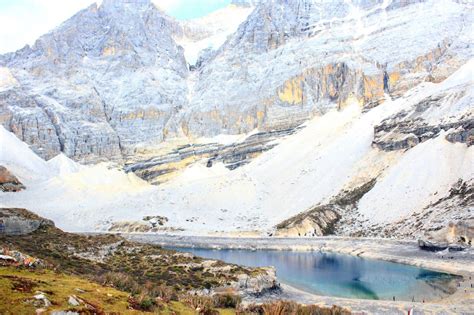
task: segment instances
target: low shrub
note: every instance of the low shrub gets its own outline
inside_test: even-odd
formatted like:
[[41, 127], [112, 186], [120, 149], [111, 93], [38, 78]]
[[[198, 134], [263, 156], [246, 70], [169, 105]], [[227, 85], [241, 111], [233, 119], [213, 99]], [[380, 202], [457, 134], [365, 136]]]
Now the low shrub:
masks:
[[242, 307], [237, 310], [237, 314], [242, 315], [349, 315], [352, 313], [350, 311], [341, 307], [337, 306], [328, 307], [315, 305], [301, 305], [294, 302], [288, 301], [274, 301], [274, 302], [258, 305], [252, 304], [245, 307]]
[[133, 277], [123, 273], [113, 272], [109, 272], [104, 275], [100, 277], [98, 282], [102, 283], [104, 285], [111, 286], [120, 290], [128, 292], [134, 295], [142, 293], [142, 288], [139, 283], [135, 281]]
[[177, 294], [175, 289], [162, 284], [155, 284], [151, 282], [148, 281], [144, 286], [144, 291], [148, 295], [152, 297], [156, 298], [166, 303], [168, 303], [172, 300], [177, 300]]
[[296, 308], [297, 308], [296, 303], [292, 302], [282, 301], [276, 301], [278, 302], [271, 303], [267, 303], [262, 305], [263, 314], [268, 315], [282, 315], [293, 314]]
[[152, 311], [154, 307], [154, 301], [149, 298], [145, 299], [143, 299], [140, 303], [140, 309], [146, 311]]
[[195, 310], [200, 314], [205, 315], [218, 315], [219, 313], [218, 311], [213, 309], [214, 306], [213, 299], [207, 296], [193, 295], [186, 295], [182, 297], [181, 297], [180, 301], [186, 304]]
[[223, 293], [219, 294], [215, 294], [213, 297], [213, 301], [214, 307], [221, 308], [238, 308], [242, 300], [240, 296], [232, 293]]

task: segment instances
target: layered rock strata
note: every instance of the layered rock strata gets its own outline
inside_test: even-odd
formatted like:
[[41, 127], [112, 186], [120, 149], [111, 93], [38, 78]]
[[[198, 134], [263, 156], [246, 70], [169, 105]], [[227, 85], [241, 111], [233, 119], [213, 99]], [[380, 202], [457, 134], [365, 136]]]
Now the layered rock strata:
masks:
[[249, 136], [242, 141], [229, 144], [212, 143], [196, 144], [191, 144], [180, 146], [168, 153], [147, 159], [133, 162], [128, 162], [125, 167], [126, 172], [133, 172], [140, 177], [152, 183], [157, 184], [166, 180], [172, 175], [195, 161], [206, 160], [207, 167], [212, 167], [214, 163], [221, 162], [229, 169], [233, 170], [248, 163], [254, 158], [262, 153], [271, 149], [277, 145], [280, 139], [295, 133], [301, 128], [290, 129], [256, 133]]

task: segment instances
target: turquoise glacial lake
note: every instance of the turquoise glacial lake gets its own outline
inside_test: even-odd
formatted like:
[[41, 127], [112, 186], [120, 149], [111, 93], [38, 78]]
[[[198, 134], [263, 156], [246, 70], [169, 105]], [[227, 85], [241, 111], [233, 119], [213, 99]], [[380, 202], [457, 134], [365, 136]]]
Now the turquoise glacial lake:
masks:
[[253, 250], [182, 248], [171, 248], [180, 251], [189, 252], [201, 257], [220, 260], [230, 263], [253, 267], [272, 266], [276, 267], [277, 277], [280, 282], [310, 293], [327, 296], [369, 299], [397, 300], [416, 301], [428, 300], [444, 296], [455, 287], [456, 276], [407, 265], [377, 260], [366, 259], [353, 256], [313, 251], [309, 252], [262, 250]]

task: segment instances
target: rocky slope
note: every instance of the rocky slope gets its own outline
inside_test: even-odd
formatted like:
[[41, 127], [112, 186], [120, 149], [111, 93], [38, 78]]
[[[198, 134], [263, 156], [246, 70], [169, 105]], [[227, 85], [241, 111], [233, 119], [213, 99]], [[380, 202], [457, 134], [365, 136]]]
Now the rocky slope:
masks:
[[466, 7], [455, 2], [411, 1], [367, 1], [347, 2], [343, 1], [319, 2], [303, 0], [299, 1], [262, 1], [237, 31], [201, 69], [191, 100], [190, 108], [185, 115], [185, 131], [191, 134], [241, 133], [257, 128], [263, 129], [286, 128], [297, 125], [311, 117], [322, 114], [332, 108], [342, 108], [351, 101], [356, 101], [362, 106], [371, 107], [383, 101], [387, 95], [399, 96], [410, 88], [426, 80], [440, 82], [467, 60], [471, 54], [468, 44], [470, 40], [469, 29], [470, 17], [464, 13]]
[[294, 313], [351, 314], [348, 310], [337, 306], [299, 305], [293, 302], [281, 302], [277, 305], [272, 305], [272, 296], [263, 306], [248, 302], [267, 293], [280, 294], [281, 288], [277, 282], [274, 267], [249, 268], [225, 263], [221, 261], [202, 259], [191, 254], [164, 249], [157, 245], [134, 242], [115, 235], [81, 235], [64, 232], [55, 227], [54, 223], [24, 209], [0, 208], [0, 219], [5, 228], [0, 231], [0, 312], [20, 314], [40, 313], [57, 314], [105, 314], [110, 312], [124, 314], [256, 314], [263, 314], [265, 309], [273, 307], [285, 308]]
[[62, 152], [78, 160], [120, 159], [122, 151], [137, 143], [159, 142], [163, 140], [163, 129], [172, 113], [186, 103], [187, 89], [185, 79], [188, 71], [182, 50], [173, 40], [172, 31], [177, 25], [148, 1], [124, 1], [105, 0], [99, 7], [95, 4], [81, 11], [52, 31], [38, 39], [33, 46], [2, 56], [0, 63], [4, 75], [12, 81], [6, 86], [2, 79], [2, 124], [16, 133], [19, 138], [32, 145], [36, 152], [48, 159]]
[[[363, 106], [374, 106], [385, 99], [386, 95], [399, 96], [408, 89], [426, 80], [438, 82], [445, 78], [470, 57], [470, 5], [452, 1], [366, 1], [348, 2], [340, 0], [322, 4], [311, 0], [286, 1], [236, 2], [240, 7], [196, 21], [180, 23], [167, 16], [147, 0], [106, 0], [99, 6], [93, 4], [39, 39], [34, 45], [0, 57], [1, 88], [0, 97], [1, 123], [33, 148], [41, 156], [48, 159], [62, 152], [76, 160], [91, 161], [126, 158], [145, 147], [149, 150], [166, 139], [175, 138], [246, 133], [255, 129], [266, 130], [291, 128], [332, 108], [343, 108], [348, 102], [356, 101]], [[217, 46], [229, 35], [228, 40], [220, 47], [211, 47], [193, 71], [189, 71], [185, 53], [209, 48], [196, 43], [218, 35]], [[229, 27], [218, 27], [219, 21], [233, 17]]]
[[[110, 0], [83, 10], [43, 37], [33, 46], [0, 57], [0, 118], [4, 126], [0, 130], [0, 163], [14, 173], [29, 189], [15, 194], [0, 194], [0, 205], [28, 208], [56, 221], [63, 228], [73, 231], [132, 229], [181, 233], [264, 233], [286, 235], [319, 235], [331, 232], [342, 235], [413, 236], [413, 228], [424, 232], [436, 226], [447, 226], [448, 221], [472, 219], [472, 196], [468, 195], [474, 176], [472, 85], [472, 4], [465, 1], [291, 1], [261, 1], [241, 3], [200, 21], [176, 22], [145, 0]], [[233, 33], [230, 27], [212, 28], [213, 23], [237, 12], [233, 27], [245, 18]], [[459, 181], [469, 186], [464, 194], [449, 196]], [[80, 165], [72, 160], [95, 162], [105, 159], [119, 164]], [[152, 226], [145, 218], [166, 217], [163, 226]], [[229, 35], [220, 47], [210, 45], [216, 35]], [[190, 68], [189, 49], [203, 52]]]
[[[224, 153], [232, 147], [215, 149], [223, 154], [214, 158], [205, 155], [206, 145], [200, 154], [197, 147], [183, 148], [169, 156], [179, 161], [180, 154], [186, 154], [193, 162], [166, 183], [154, 186], [109, 164], [87, 166], [78, 164], [64, 156], [59, 156], [47, 162], [39, 158], [23, 143], [12, 134], [0, 127], [0, 139], [9, 146], [0, 147], [0, 162], [15, 173], [28, 189], [18, 193], [0, 195], [0, 201], [4, 206], [27, 207], [57, 222], [61, 227], [70, 231], [109, 230], [142, 231], [194, 234], [223, 233], [267, 233], [287, 236], [328, 234], [414, 237], [413, 228], [419, 228], [420, 234], [436, 226], [446, 227], [449, 222], [470, 219], [472, 210], [472, 197], [468, 193], [474, 177], [473, 146], [466, 142], [452, 140], [465, 126], [459, 126], [433, 133], [432, 138], [422, 139], [408, 147], [393, 145], [391, 150], [379, 148], [377, 127], [398, 119], [401, 126], [404, 119], [435, 124], [447, 124], [460, 118], [472, 116], [472, 92], [469, 88], [474, 63], [470, 61], [442, 83], [424, 82], [396, 100], [387, 101], [367, 112], [354, 103], [341, 111], [334, 110], [305, 124], [301, 129], [276, 141], [274, 146], [238, 168], [226, 167]], [[415, 109], [437, 95], [456, 95], [460, 93], [461, 97], [444, 99], [422, 113]], [[384, 130], [386, 144], [394, 133], [394, 143], [398, 143], [399, 128]], [[449, 197], [452, 189], [460, 180], [468, 186], [462, 193]], [[166, 218], [154, 227], [149, 218]], [[149, 160], [158, 167], [167, 167], [158, 160]], [[445, 208], [446, 201], [453, 206]]]
[[124, 277], [134, 277], [129, 284], [135, 286], [127, 288], [134, 294], [140, 293], [132, 290], [139, 290], [139, 286], [151, 282], [155, 286], [164, 285], [179, 292], [186, 292], [190, 290], [207, 290], [207, 294], [227, 288], [230, 292], [244, 295], [259, 294], [267, 290], [278, 289], [274, 268], [249, 268], [226, 264], [219, 261], [202, 259], [193, 255], [164, 249], [159, 246], [141, 244], [127, 241], [121, 237], [112, 235], [100, 236], [87, 236], [63, 232], [55, 227], [53, 222], [42, 218], [24, 209], [1, 208], [0, 213], [0, 218], [4, 223], [5, 229], [0, 232], [0, 244], [2, 248], [9, 248], [40, 259], [43, 265], [59, 268], [63, 272], [79, 275], [97, 281], [117, 285], [120, 280], [120, 273]]

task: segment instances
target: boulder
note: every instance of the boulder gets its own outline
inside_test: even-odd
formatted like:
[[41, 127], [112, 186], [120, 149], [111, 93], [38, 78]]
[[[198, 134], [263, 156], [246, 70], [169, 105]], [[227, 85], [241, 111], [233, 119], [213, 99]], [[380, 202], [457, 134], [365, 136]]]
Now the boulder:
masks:
[[287, 237], [310, 236], [321, 236], [331, 234], [335, 223], [339, 220], [340, 216], [335, 205], [325, 205], [323, 206], [317, 206], [288, 219], [282, 222], [276, 226], [275, 237]]
[[24, 209], [8, 208], [0, 208], [0, 235], [23, 235], [31, 233], [42, 227], [50, 226], [54, 226], [53, 222], [35, 215], [28, 212]]
[[280, 287], [277, 281], [276, 272], [274, 267], [265, 267], [265, 273], [260, 273], [254, 276], [247, 274], [242, 274], [238, 275], [238, 280], [233, 286], [235, 290], [243, 294], [244, 295], [259, 296], [267, 292], [274, 290], [278, 290]]
[[0, 191], [7, 192], [17, 192], [21, 190], [25, 189], [25, 186], [6, 168], [2, 166], [0, 166]]
[[39, 293], [34, 296], [35, 299], [43, 302], [45, 307], [48, 307], [52, 305], [51, 303], [44, 293], [40, 292], [36, 292]]
[[68, 304], [72, 306], [79, 306], [80, 304], [80, 303], [76, 296], [72, 295], [73, 296], [69, 296], [68, 300]]
[[431, 251], [435, 252], [440, 251], [447, 249], [449, 245], [448, 244], [447, 242], [437, 242], [425, 240], [420, 239], [419, 241], [418, 239], [418, 245], [422, 250]]
[[422, 250], [433, 251], [439, 251], [447, 249], [450, 251], [461, 251], [471, 246], [474, 235], [474, 220], [466, 220], [455, 223], [449, 222], [448, 226], [439, 230], [430, 232], [425, 234], [425, 237], [418, 240], [418, 245]]

